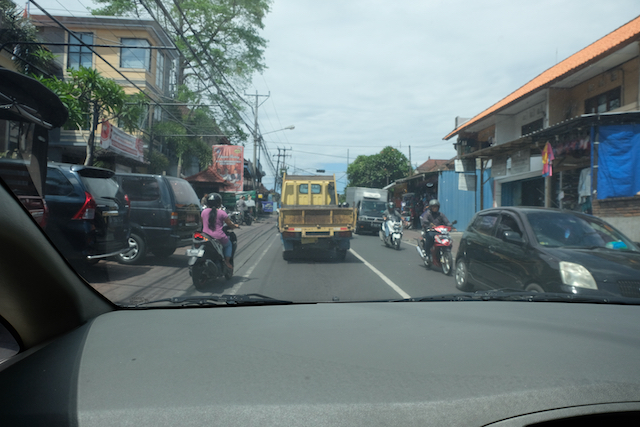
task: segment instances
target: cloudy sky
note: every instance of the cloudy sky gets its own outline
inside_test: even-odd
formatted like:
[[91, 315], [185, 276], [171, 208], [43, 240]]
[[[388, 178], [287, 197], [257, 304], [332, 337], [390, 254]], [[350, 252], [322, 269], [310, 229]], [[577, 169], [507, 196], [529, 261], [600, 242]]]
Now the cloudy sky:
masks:
[[[348, 0], [274, 0], [270, 14], [266, 17], [263, 35], [269, 42], [265, 57], [268, 68], [262, 75], [256, 75], [247, 93], [270, 94], [269, 98], [261, 97], [258, 112], [260, 128], [264, 136], [270, 155], [276, 156], [278, 147], [286, 150], [290, 172], [305, 173], [323, 169], [336, 175], [344, 187], [346, 166], [358, 156], [374, 154], [389, 145], [400, 149], [416, 166], [430, 158], [449, 159], [456, 155], [451, 143], [442, 139], [454, 128], [455, 116], [473, 117], [555, 64], [640, 15], [640, 2], [636, 0], [593, 1], [589, 0], [460, 0], [456, 2], [437, 0], [408, 1]], [[35, 0], [54, 14], [80, 14], [93, 4], [88, 0]], [[245, 157], [252, 158], [252, 146], [249, 142]], [[294, 124], [295, 130], [276, 131]], [[274, 176], [267, 176], [265, 183], [268, 187]]]

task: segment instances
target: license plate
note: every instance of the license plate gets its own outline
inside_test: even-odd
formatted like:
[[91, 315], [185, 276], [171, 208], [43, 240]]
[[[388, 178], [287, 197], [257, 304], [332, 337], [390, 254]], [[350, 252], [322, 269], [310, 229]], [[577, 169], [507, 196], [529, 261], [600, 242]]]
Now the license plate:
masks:
[[190, 214], [186, 216], [186, 222], [189, 223], [195, 223], [196, 221], [196, 216], [192, 214]]
[[198, 249], [191, 248], [186, 250], [186, 254], [187, 256], [196, 257], [201, 257], [203, 256], [205, 251], [204, 248], [200, 248]]
[[318, 239], [317, 237], [302, 237], [301, 242], [303, 244], [310, 244], [315, 243], [319, 240]]

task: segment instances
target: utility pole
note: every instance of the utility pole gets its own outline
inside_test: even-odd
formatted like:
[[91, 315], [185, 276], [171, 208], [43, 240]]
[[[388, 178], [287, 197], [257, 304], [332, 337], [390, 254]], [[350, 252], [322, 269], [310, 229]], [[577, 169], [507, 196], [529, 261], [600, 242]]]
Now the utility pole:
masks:
[[259, 104], [259, 97], [263, 97], [268, 98], [270, 95], [270, 91], [268, 95], [259, 95], [257, 91], [255, 95], [244, 94], [247, 96], [255, 96], [254, 122], [253, 139], [254, 139], [253, 160], [253, 189], [257, 191], [257, 154], [259, 141], [258, 128], [258, 110], [259, 106], [266, 102], [266, 98], [262, 103]]
[[[282, 148], [277, 148], [278, 150], [277, 158], [276, 175], [275, 183], [274, 185], [276, 193], [278, 189], [278, 184], [281, 183], [282, 179], [282, 170], [284, 170], [285, 160], [283, 160], [287, 157], [286, 152], [287, 150], [291, 150], [291, 148], [287, 149], [286, 148], [280, 149]], [[283, 158], [282, 165], [282, 167], [280, 167], [280, 160], [281, 156]], [[282, 149], [282, 155], [280, 152]], [[276, 157], [275, 154], [274, 157]]]

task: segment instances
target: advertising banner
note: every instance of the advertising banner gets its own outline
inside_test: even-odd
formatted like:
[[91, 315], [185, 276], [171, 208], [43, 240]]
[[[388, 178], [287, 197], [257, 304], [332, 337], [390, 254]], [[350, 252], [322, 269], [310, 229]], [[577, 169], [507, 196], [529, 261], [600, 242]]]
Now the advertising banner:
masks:
[[265, 212], [273, 212], [273, 202], [262, 202], [262, 211]]
[[136, 137], [125, 132], [117, 127], [112, 125], [107, 120], [102, 124], [101, 137], [101, 147], [106, 150], [131, 158], [140, 162], [144, 162], [144, 158], [143, 143], [142, 139]]
[[243, 191], [244, 152], [242, 146], [228, 145], [215, 145], [212, 147], [213, 153], [213, 166], [217, 173], [230, 183], [225, 187], [225, 191]]

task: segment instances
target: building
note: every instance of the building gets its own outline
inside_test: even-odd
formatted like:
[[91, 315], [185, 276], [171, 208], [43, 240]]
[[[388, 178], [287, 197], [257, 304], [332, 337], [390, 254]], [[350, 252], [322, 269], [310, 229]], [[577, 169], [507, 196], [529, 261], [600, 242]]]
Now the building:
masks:
[[636, 241], [640, 238], [640, 16], [549, 69], [471, 119], [456, 120], [456, 128], [443, 138], [447, 140], [457, 137], [455, 144], [460, 161], [475, 170], [478, 163], [484, 169], [490, 168], [494, 181], [493, 206], [521, 205], [555, 207], [592, 213], [608, 221]]
[[[57, 22], [45, 15], [32, 15], [31, 19], [37, 29], [41, 40], [55, 55], [62, 70], [84, 67], [96, 69], [102, 76], [114, 80], [130, 95], [143, 90], [151, 98], [146, 117], [139, 125], [143, 133], [150, 129], [153, 123], [167, 118], [160, 104], [172, 98], [174, 63], [178, 56], [170, 37], [155, 21], [116, 17], [58, 16], [54, 17]], [[50, 160], [74, 163], [83, 163], [89, 130], [62, 130], [59, 136], [53, 138], [50, 144]], [[145, 165], [137, 150], [135, 155], [125, 150], [117, 150], [113, 148], [102, 151], [98, 158], [114, 170], [128, 172]], [[124, 134], [124, 143], [133, 144], [132, 150], [136, 150], [136, 138], [142, 138], [142, 134], [130, 135]], [[162, 150], [161, 141], [154, 141], [153, 149]], [[66, 78], [67, 72], [63, 71], [59, 78]]]

